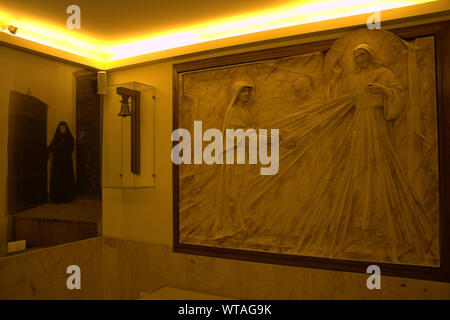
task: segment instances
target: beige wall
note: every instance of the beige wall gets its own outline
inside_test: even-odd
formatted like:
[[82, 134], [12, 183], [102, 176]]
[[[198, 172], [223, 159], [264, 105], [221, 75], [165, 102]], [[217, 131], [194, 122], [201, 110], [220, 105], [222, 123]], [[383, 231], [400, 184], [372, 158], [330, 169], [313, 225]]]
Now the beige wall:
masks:
[[8, 228], [7, 197], [7, 170], [8, 156], [7, 152], [8, 142], [8, 124], [9, 92], [13, 90], [23, 93], [28, 93], [47, 104], [48, 108], [47, 129], [47, 144], [51, 142], [58, 122], [63, 120], [67, 122], [72, 132], [75, 133], [75, 91], [74, 72], [81, 68], [0, 45], [0, 68], [1, 72], [0, 87], [0, 202], [0, 257], [6, 253], [6, 239], [9, 233]]
[[[382, 277], [380, 290], [368, 290], [366, 286], [367, 275], [352, 273], [274, 265], [184, 254], [172, 253], [171, 246], [98, 237], [44, 249], [28, 251], [0, 259], [0, 300], [5, 299], [137, 299], [143, 292], [150, 293], [163, 286], [167, 286], [238, 299], [450, 299], [450, 284], [429, 281], [390, 277]], [[66, 281], [69, 276], [66, 272], [67, 267], [74, 264], [81, 268], [81, 290], [67, 290]]]
[[[102, 274], [102, 255], [103, 241], [101, 237], [88, 239], [43, 249], [31, 250], [0, 258], [0, 300], [22, 299], [102, 299], [103, 295]], [[71, 275], [66, 273], [67, 267], [71, 265], [78, 265], [81, 270], [81, 290], [69, 290], [66, 284], [67, 278]]]
[[[170, 141], [172, 117], [171, 102], [171, 73], [172, 63], [167, 62], [119, 72], [113, 72], [108, 75], [108, 83], [113, 84], [135, 81], [155, 86], [156, 106], [155, 114], [156, 122], [156, 187], [151, 189], [131, 190], [121, 190], [103, 189], [103, 213], [104, 217], [103, 228], [103, 235], [117, 238], [165, 244], [171, 243], [171, 225], [172, 221], [171, 212], [171, 176], [171, 145]], [[142, 143], [145, 143], [145, 139], [153, 139], [153, 137], [142, 136]], [[108, 157], [106, 151], [103, 156]], [[117, 103], [117, 108], [121, 107]], [[147, 165], [143, 162], [142, 166]]]
[[450, 284], [438, 282], [381, 276], [381, 290], [368, 290], [366, 284], [368, 275], [364, 274], [285, 266], [176, 253], [172, 253], [172, 246], [105, 238], [103, 238], [103, 299], [136, 299], [142, 292], [151, 293], [164, 285], [213, 295], [238, 299], [287, 299], [299, 300], [322, 299], [450, 299]]

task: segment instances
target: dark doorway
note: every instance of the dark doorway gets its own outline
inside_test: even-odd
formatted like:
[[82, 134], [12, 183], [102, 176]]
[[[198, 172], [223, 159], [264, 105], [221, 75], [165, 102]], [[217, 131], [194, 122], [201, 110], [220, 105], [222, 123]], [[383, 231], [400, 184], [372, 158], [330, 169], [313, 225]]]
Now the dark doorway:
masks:
[[14, 214], [39, 205], [48, 201], [47, 190], [47, 105], [34, 97], [17, 92], [11, 90], [10, 95], [9, 113], [8, 168], [8, 206], [10, 214]]
[[101, 197], [101, 176], [100, 172], [101, 166], [101, 110], [100, 95], [97, 94], [97, 76], [96, 72], [81, 72], [76, 75], [76, 108], [77, 130], [76, 134], [77, 148], [77, 183], [78, 195], [81, 197]]

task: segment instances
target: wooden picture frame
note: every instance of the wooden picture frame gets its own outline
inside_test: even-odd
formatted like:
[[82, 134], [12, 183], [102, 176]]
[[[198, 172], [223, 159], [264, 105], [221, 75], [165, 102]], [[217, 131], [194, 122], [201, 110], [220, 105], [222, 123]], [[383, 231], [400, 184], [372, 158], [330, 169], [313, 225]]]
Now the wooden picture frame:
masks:
[[[387, 263], [334, 259], [306, 256], [302, 256], [205, 246], [180, 243], [179, 227], [180, 223], [179, 210], [179, 166], [173, 163], [173, 251], [183, 253], [274, 264], [333, 270], [339, 271], [365, 273], [368, 266], [374, 263], [380, 267], [382, 275], [450, 282], [450, 209], [449, 205], [450, 193], [450, 21], [435, 23], [398, 29], [388, 30], [403, 39], [413, 39], [418, 37], [435, 36], [436, 93], [438, 112], [439, 177], [439, 188], [440, 206], [439, 219], [440, 267], [434, 267]], [[173, 65], [173, 130], [178, 129], [179, 111], [178, 99], [179, 95], [179, 75], [188, 72], [270, 59], [280, 58], [320, 51], [327, 51], [336, 39], [329, 40], [231, 55]]]

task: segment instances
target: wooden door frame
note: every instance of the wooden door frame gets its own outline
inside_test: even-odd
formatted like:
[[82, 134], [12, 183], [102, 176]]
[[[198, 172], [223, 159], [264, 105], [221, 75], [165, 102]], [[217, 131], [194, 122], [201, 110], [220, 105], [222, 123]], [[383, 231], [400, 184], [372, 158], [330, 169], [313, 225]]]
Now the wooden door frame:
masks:
[[48, 175], [47, 164], [45, 167], [45, 191], [47, 195], [46, 201], [38, 204], [27, 206], [25, 208], [18, 210], [18, 211], [12, 208], [12, 199], [11, 194], [13, 183], [11, 175], [13, 167], [14, 166], [12, 157], [13, 151], [13, 136], [15, 128], [11, 127], [15, 121], [11, 121], [13, 117], [12, 107], [11, 102], [11, 96], [14, 94], [20, 95], [36, 101], [40, 104], [45, 105], [45, 123], [46, 133], [45, 135], [46, 139], [45, 144], [47, 148], [47, 129], [48, 121], [47, 117], [48, 113], [48, 105], [39, 99], [33, 96], [22, 93], [17, 91], [11, 90], [9, 94], [10, 94], [10, 99], [8, 109], [8, 145], [7, 149], [8, 151], [8, 155], [7, 186], [7, 206], [9, 215], [14, 215], [25, 210], [32, 208], [47, 202], [48, 200]]

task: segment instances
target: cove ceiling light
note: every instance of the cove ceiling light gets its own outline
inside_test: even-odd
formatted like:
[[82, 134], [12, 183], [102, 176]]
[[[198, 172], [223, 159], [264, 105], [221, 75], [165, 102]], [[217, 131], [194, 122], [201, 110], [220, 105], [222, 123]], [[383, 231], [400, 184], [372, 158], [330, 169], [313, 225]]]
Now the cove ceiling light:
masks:
[[0, 11], [0, 21], [18, 27], [17, 37], [25, 39], [96, 61], [100, 63], [106, 63], [175, 48], [264, 31], [296, 26], [310, 23], [357, 15], [433, 2], [436, 0], [346, 0], [342, 1], [330, 0], [319, 1], [313, 0], [293, 1], [291, 4], [270, 9], [208, 22], [202, 24], [192, 25], [158, 34], [150, 34], [137, 38], [129, 38], [117, 41], [108, 41], [84, 36], [78, 32], [57, 27], [37, 21], [18, 18]]

